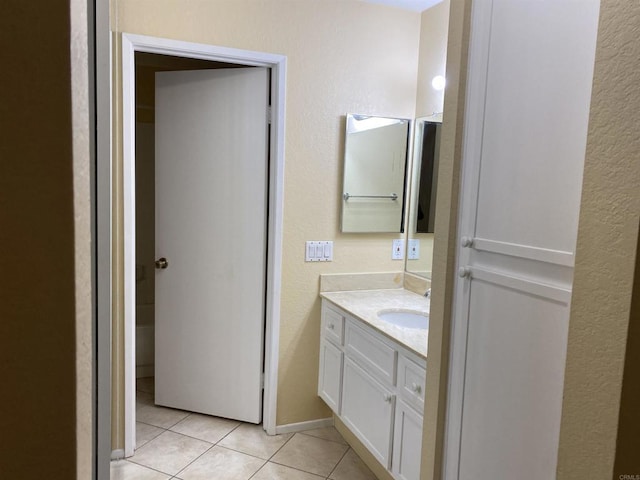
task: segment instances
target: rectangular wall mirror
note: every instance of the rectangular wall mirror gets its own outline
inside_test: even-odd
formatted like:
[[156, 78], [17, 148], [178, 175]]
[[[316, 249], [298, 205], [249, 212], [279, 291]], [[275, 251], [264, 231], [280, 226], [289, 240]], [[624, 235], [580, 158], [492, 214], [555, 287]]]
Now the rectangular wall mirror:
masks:
[[341, 231], [346, 233], [383, 232], [404, 232], [403, 225], [407, 156], [409, 136], [409, 120], [405, 119], [349, 114], [346, 117], [346, 129]]
[[440, 139], [442, 122], [441, 115], [433, 116], [420, 118], [415, 121], [410, 193], [408, 223], [408, 242], [406, 266], [406, 271], [431, 279], [433, 240], [439, 159]]

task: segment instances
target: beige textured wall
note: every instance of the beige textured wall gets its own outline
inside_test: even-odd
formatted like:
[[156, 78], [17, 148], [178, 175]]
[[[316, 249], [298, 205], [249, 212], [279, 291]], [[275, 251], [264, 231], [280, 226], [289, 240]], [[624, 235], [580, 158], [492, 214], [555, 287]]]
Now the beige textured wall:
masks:
[[[74, 152], [72, 122], [72, 103], [79, 99], [72, 95], [70, 1], [64, 0], [29, 4], [19, 0], [3, 1], [0, 19], [0, 41], [4, 45], [2, 86], [4, 94], [0, 106], [0, 215], [0, 371], [2, 375], [0, 430], [0, 478], [45, 479], [76, 479], [77, 466], [76, 445], [77, 425], [77, 389], [86, 384], [76, 381], [76, 300], [75, 294], [76, 266], [74, 203]], [[79, 352], [78, 358], [86, 358]]]
[[431, 83], [433, 78], [437, 75], [445, 76], [447, 51], [449, 20], [450, 0], [444, 0], [423, 12], [421, 18], [421, 25], [417, 92], [415, 118], [429, 116], [434, 113], [443, 112], [444, 92], [433, 90]]
[[[414, 116], [420, 27], [420, 14], [354, 0], [327, 1], [239, 0], [228, 1], [112, 0], [112, 30], [287, 55], [286, 120], [286, 146], [283, 274], [277, 423], [281, 425], [330, 416], [330, 411], [316, 395], [317, 381], [320, 305], [318, 295], [319, 273], [403, 271], [403, 262], [391, 260], [391, 241], [397, 234], [358, 234], [344, 235], [339, 232], [339, 211], [342, 180], [343, 117], [347, 112], [409, 118]], [[115, 295], [114, 352], [117, 362], [121, 362], [122, 305], [117, 297], [122, 294], [121, 185], [121, 153], [114, 165], [115, 196]], [[305, 240], [330, 240], [334, 242], [334, 262], [306, 264], [303, 257]], [[115, 100], [114, 152], [120, 152], [119, 141], [120, 133], [118, 95]], [[114, 418], [121, 417], [122, 392], [115, 390]], [[119, 93], [119, 54], [116, 47], [114, 59], [116, 81], [114, 93]], [[121, 385], [121, 363], [114, 366], [115, 388]], [[121, 437], [121, 432], [115, 431], [114, 438]]]
[[619, 408], [632, 293], [640, 211], [640, 141], [636, 131], [640, 121], [640, 41], [640, 3], [603, 0], [601, 6], [582, 197], [575, 266], [558, 467], [558, 479], [612, 478], [614, 465]]
[[446, 71], [447, 81], [445, 96], [437, 197], [437, 208], [434, 232], [434, 248], [429, 338], [428, 342], [429, 360], [427, 364], [421, 474], [421, 480], [435, 480], [441, 478], [448, 371], [451, 309], [455, 274], [454, 270], [457, 232], [457, 217], [462, 149], [468, 40], [472, 0], [453, 0], [450, 6]]

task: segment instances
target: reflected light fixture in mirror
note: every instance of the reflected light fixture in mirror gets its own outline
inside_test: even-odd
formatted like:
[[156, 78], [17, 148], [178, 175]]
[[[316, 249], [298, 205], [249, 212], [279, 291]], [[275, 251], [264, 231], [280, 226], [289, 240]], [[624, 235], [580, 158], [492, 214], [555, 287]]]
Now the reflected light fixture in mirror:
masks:
[[444, 89], [446, 84], [446, 80], [444, 76], [440, 75], [436, 75], [432, 80], [431, 84], [434, 90], [439, 91], [445, 90]]

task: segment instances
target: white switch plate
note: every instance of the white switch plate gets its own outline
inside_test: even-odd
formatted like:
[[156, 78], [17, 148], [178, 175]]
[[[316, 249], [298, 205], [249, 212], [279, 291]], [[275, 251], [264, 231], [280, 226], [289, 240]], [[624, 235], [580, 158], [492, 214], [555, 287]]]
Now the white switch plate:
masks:
[[419, 259], [420, 249], [420, 243], [419, 239], [409, 239], [408, 245], [408, 249], [407, 258], [411, 260]]
[[305, 262], [327, 262], [333, 260], [333, 241], [307, 241], [305, 245]]
[[394, 239], [392, 242], [392, 259], [395, 260], [400, 260], [404, 258], [404, 239]]

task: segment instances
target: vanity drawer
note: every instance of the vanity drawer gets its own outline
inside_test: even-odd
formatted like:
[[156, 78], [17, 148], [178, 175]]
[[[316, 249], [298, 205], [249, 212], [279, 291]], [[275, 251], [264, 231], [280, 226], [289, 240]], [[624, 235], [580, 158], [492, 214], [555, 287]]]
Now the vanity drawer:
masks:
[[375, 377], [389, 385], [395, 385], [395, 379], [397, 355], [397, 351], [378, 338], [356, 325], [355, 321], [351, 320], [346, 323], [346, 332], [345, 347], [347, 354], [353, 358], [367, 371]]
[[424, 409], [424, 394], [426, 382], [426, 373], [425, 369], [407, 358], [400, 354], [398, 362], [398, 390], [400, 395], [407, 403], [413, 407], [421, 414]]
[[341, 312], [331, 307], [325, 302], [323, 302], [321, 321], [321, 335], [338, 346], [342, 346], [344, 343], [344, 328], [345, 318]]

